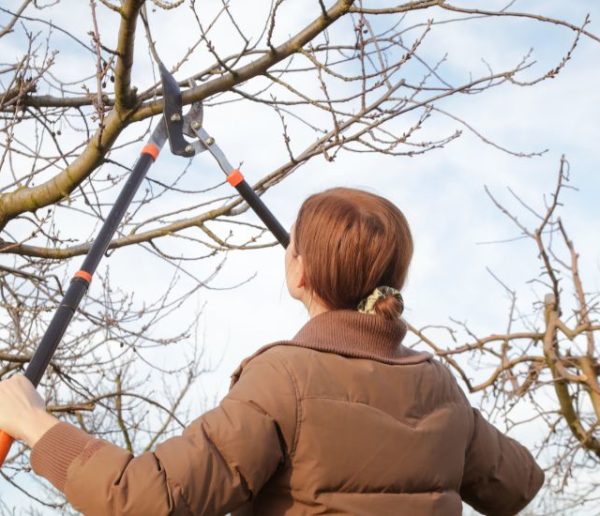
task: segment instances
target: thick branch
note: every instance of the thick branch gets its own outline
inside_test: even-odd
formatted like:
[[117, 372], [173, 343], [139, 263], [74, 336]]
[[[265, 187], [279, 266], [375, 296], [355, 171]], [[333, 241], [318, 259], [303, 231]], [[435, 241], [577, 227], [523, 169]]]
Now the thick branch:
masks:
[[[324, 135], [294, 158], [271, 173], [265, 176], [252, 187], [262, 193], [281, 181], [301, 165], [316, 156], [326, 153], [329, 149], [345, 145], [356, 140], [376, 127], [394, 118], [423, 107], [460, 91], [467, 91], [479, 84], [504, 78], [505, 73], [499, 73], [472, 81], [429, 98], [421, 102], [416, 102], [391, 112], [368, 123], [362, 119], [387, 100], [405, 83], [401, 80], [364, 108]], [[222, 215], [227, 215], [242, 201], [239, 199], [221, 208], [198, 216], [175, 222], [153, 230], [138, 234], [125, 236], [112, 242], [109, 248], [118, 248], [128, 245], [149, 241], [153, 239], [172, 234], [187, 228], [200, 225], [204, 222]], [[0, 253], [12, 253], [42, 258], [61, 259], [83, 254], [89, 250], [89, 243], [62, 249], [32, 246], [13, 242], [0, 242]], [[342, 134], [358, 123], [362, 123], [353, 134], [346, 136]], [[36, 190], [32, 188], [5, 195], [9, 197], [24, 191]], [[107, 119], [107, 123], [116, 117], [114, 112]]]
[[[592, 434], [593, 430], [586, 431], [576, 410], [568, 387], [569, 383], [567, 377], [571, 376], [563, 369], [557, 349], [557, 332], [558, 308], [554, 294], [547, 294], [545, 301], [545, 310], [546, 330], [544, 338], [544, 354], [554, 381], [554, 388], [561, 409], [561, 413], [573, 435], [582, 446], [600, 458], [600, 443]], [[580, 380], [584, 381], [588, 378], [584, 377]]]
[[[210, 96], [227, 90], [254, 77], [262, 74], [275, 64], [285, 59], [298, 51], [338, 19], [349, 12], [354, 0], [338, 0], [327, 12], [316, 19], [302, 30], [284, 43], [276, 47], [270, 52], [252, 62], [218, 78], [183, 92], [183, 100], [184, 104], [200, 101]], [[132, 117], [132, 121], [138, 121], [162, 112], [162, 101], [154, 101], [143, 105]]]
[[115, 105], [117, 110], [121, 111], [132, 108], [135, 103], [135, 93], [131, 87], [131, 71], [133, 64], [134, 44], [137, 19], [144, 0], [129, 0], [123, 6], [120, 11], [122, 19], [120, 25], [118, 38], [117, 53], [118, 57], [115, 72]]
[[[121, 76], [120, 81], [116, 84], [117, 102], [116, 108], [105, 118], [105, 125], [98, 130], [82, 154], [67, 168], [49, 181], [35, 187], [22, 189], [0, 196], [0, 229], [7, 221], [21, 213], [35, 210], [62, 200], [92, 172], [101, 162], [107, 151], [127, 124], [133, 121], [140, 120], [161, 112], [163, 108], [162, 101], [151, 102], [136, 110], [134, 115], [119, 109], [119, 102], [124, 105], [129, 87], [132, 49], [127, 50], [122, 47], [132, 37], [136, 19], [142, 1], [129, 2], [122, 8], [124, 17], [119, 36], [119, 62], [117, 66], [117, 76]], [[326, 16], [322, 15], [290, 39], [270, 53], [224, 76], [187, 91], [183, 95], [184, 103], [188, 104], [219, 92], [228, 90], [233, 86], [261, 74], [274, 64], [288, 57], [310, 41], [336, 20], [347, 13], [354, 0], [340, 0], [328, 11]], [[132, 39], [129, 46], [133, 46]]]
[[85, 149], [78, 158], [61, 172], [51, 179], [37, 186], [28, 188], [22, 188], [6, 194], [0, 195], [0, 229], [4, 226], [10, 219], [22, 213], [35, 210], [55, 203], [68, 197], [71, 192], [101, 164], [104, 157], [127, 123], [117, 112], [113, 111], [104, 119], [104, 127], [97, 130]]

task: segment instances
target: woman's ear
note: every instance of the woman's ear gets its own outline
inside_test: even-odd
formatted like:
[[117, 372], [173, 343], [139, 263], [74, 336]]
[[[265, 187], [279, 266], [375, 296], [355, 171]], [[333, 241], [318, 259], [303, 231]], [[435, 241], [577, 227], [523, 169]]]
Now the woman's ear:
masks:
[[305, 286], [305, 272], [302, 254], [297, 256], [298, 264], [298, 276], [297, 283], [296, 287], [300, 288], [304, 288]]

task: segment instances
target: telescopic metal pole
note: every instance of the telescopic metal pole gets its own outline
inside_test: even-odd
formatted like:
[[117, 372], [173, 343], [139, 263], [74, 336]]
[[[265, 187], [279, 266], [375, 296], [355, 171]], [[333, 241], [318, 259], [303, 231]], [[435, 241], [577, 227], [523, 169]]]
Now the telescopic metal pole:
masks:
[[[165, 123], [161, 120], [142, 152], [100, 231], [93, 243], [79, 271], [75, 273], [70, 282], [69, 286], [25, 372], [25, 376], [37, 387], [57, 348], [72, 318], [88, 288], [94, 273], [98, 265], [106, 251], [116, 230], [148, 170], [156, 159], [166, 139]], [[0, 430], [0, 467], [2, 466], [13, 442], [13, 438], [4, 432]]]

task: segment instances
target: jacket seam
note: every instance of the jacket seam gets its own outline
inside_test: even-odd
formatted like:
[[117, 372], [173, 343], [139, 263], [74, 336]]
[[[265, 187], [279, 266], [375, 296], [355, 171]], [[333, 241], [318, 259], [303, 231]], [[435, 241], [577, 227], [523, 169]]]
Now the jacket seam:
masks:
[[294, 457], [298, 443], [302, 412], [302, 407], [300, 401], [300, 392], [297, 379], [291, 370], [288, 363], [283, 357], [279, 357], [279, 361], [285, 370], [292, 383], [295, 395], [295, 405], [296, 418], [294, 430], [294, 434], [292, 442], [292, 446], [289, 452], [290, 459]]
[[[299, 438], [299, 434], [302, 411], [300, 400], [300, 391], [296, 377], [292, 372], [291, 367], [284, 358], [275, 353], [268, 354], [264, 354], [267, 349], [267, 346], [258, 352], [246, 359], [240, 366], [232, 376], [234, 381], [232, 382], [231, 387], [237, 382], [243, 373], [243, 370], [247, 368], [252, 361], [262, 354], [262, 359], [269, 363], [277, 369], [277, 365], [281, 365], [285, 371], [293, 388], [295, 400], [295, 417], [294, 434], [292, 438], [292, 443], [289, 452], [290, 460], [294, 456]], [[268, 347], [273, 347], [277, 344], [273, 344]]]
[[[406, 422], [385, 411], [374, 406], [366, 402], [360, 401], [342, 399], [334, 397], [320, 396], [305, 396], [303, 400], [321, 400], [339, 403], [343, 403], [360, 405], [379, 412], [390, 417], [401, 424], [414, 429], [418, 427], [422, 420], [427, 418], [431, 413], [426, 415], [413, 424]], [[438, 406], [436, 410], [447, 405], [451, 405], [456, 404], [462, 406], [460, 402], [453, 400], [449, 400], [448, 402]]]
[[[188, 511], [189, 514], [191, 515], [195, 514], [191, 508], [191, 505], [185, 494], [185, 492], [181, 485], [176, 481], [170, 478], [169, 476], [165, 475], [167, 485], [171, 484], [175, 490], [176, 488], [179, 492], [179, 497]], [[176, 511], [176, 505], [172, 508]], [[175, 499], [173, 501], [175, 504]]]
[[238, 475], [242, 489], [247, 496], [247, 499], [243, 502], [245, 503], [256, 495], [249, 487], [248, 483], [243, 473], [236, 464], [235, 461], [230, 461], [228, 456], [224, 452], [221, 447], [210, 435], [203, 422], [200, 428], [205, 441], [211, 450], [213, 450], [224, 464], [234, 478]]
[[330, 490], [322, 490], [317, 492], [317, 497], [322, 494], [329, 495], [345, 494], [354, 495], [400, 495], [404, 496], [440, 494], [448, 494], [460, 497], [460, 495], [454, 488], [434, 488], [422, 491], [400, 491], [396, 490], [378, 491], [352, 491]]

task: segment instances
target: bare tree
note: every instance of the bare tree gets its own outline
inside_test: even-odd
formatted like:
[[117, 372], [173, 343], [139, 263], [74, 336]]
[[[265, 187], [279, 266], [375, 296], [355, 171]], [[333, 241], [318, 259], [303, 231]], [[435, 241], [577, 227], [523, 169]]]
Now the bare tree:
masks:
[[[525, 424], [536, 430], [538, 453], [547, 465], [548, 485], [554, 493], [560, 493], [574, 476], [580, 484], [576, 497], [570, 492], [572, 508], [585, 503], [597, 505], [598, 478], [593, 476], [600, 463], [600, 351], [596, 343], [600, 330], [600, 292], [589, 291], [579, 269], [579, 256], [575, 244], [569, 237], [566, 224], [560, 217], [561, 193], [570, 187], [568, 162], [562, 157], [554, 190], [544, 201], [544, 209], [537, 209], [527, 203], [513, 190], [509, 190], [515, 202], [538, 222], [534, 228], [529, 227], [507, 208], [486, 188], [486, 192], [494, 204], [518, 229], [518, 236], [509, 240], [528, 239], [540, 262], [540, 273], [528, 283], [534, 288], [537, 298], [530, 309], [520, 303], [518, 293], [488, 269], [507, 295], [509, 302], [505, 331], [482, 336], [476, 335], [465, 322], [452, 319], [454, 326], [437, 325], [420, 328], [409, 326], [418, 343], [425, 343], [458, 374], [471, 393], [483, 393], [489, 410], [501, 418], [508, 429]], [[564, 499], [557, 512], [563, 514], [568, 507]], [[550, 507], [557, 508], [556, 499], [546, 501]], [[447, 334], [447, 339], [439, 336], [440, 328]], [[516, 413], [524, 404], [528, 410]], [[430, 336], [434, 327], [438, 336]], [[591, 474], [585, 483], [586, 471]]]
[[[57, 0], [20, 0], [0, 6], [0, 48], [18, 48], [18, 53], [4, 51], [0, 68], [0, 191], [1, 265], [0, 379], [25, 365], [59, 300], [69, 266], [65, 260], [85, 253], [115, 194], [130, 171], [131, 152], [146, 136], [163, 109], [162, 94], [150, 48], [171, 56], [168, 63], [183, 89], [183, 103], [202, 102], [210, 112], [228, 111], [238, 103], [251, 106], [262, 116], [275, 115], [281, 123], [280, 138], [269, 143], [286, 158], [252, 185], [262, 195], [319, 156], [331, 162], [344, 153], [370, 153], [412, 157], [446, 146], [469, 130], [485, 143], [520, 157], [536, 154], [513, 151], [487, 138], [445, 103], [454, 96], [483, 94], [490, 89], [530, 87], [562, 72], [582, 37], [600, 41], [587, 30], [588, 18], [577, 24], [511, 9], [513, 2], [498, 10], [466, 8], [441, 0], [422, 0], [382, 5], [361, 0], [311, 1], [302, 6], [283, 0], [251, 4], [251, 10], [264, 13], [260, 23], [247, 24], [248, 2], [177, 0], [91, 0], [78, 3], [77, 15], [68, 16], [74, 4]], [[135, 245], [138, 252], [164, 261], [174, 272], [166, 290], [151, 303], [115, 288], [107, 272], [101, 279], [104, 295], [89, 297], [56, 356], [42, 386], [52, 412], [63, 414], [88, 430], [140, 452], [185, 422], [185, 395], [208, 365], [194, 339], [196, 319], [187, 327], [169, 331], [169, 315], [207, 288], [222, 269], [228, 251], [251, 250], [274, 244], [263, 228], [244, 219], [247, 206], [218, 180], [199, 188], [188, 181], [184, 165], [178, 174], [165, 181], [148, 177], [144, 191], [135, 201], [110, 249]], [[450, 350], [427, 340], [423, 330], [413, 330], [456, 368], [473, 391], [510, 385], [518, 398], [543, 387], [554, 389], [562, 409], [571, 407], [573, 416], [542, 415], [558, 427], [564, 420], [571, 437], [553, 435], [556, 445], [598, 455], [595, 427], [581, 400], [587, 398], [598, 411], [597, 384], [598, 363], [593, 353], [593, 301], [583, 296], [572, 326], [561, 316], [559, 288], [551, 265], [555, 259], [542, 240], [552, 226], [553, 207], [532, 237], [545, 259], [554, 298], [545, 302], [545, 328], [515, 337], [541, 343], [541, 353], [517, 353], [512, 336], [495, 336]], [[443, 68], [448, 57], [441, 51], [433, 58], [423, 48], [442, 26], [460, 26], [490, 18], [521, 19], [572, 33], [571, 43], [549, 69], [535, 75], [533, 57], [527, 53], [502, 70], [487, 64], [484, 72], [461, 81]], [[490, 353], [499, 360], [498, 370], [481, 385], [472, 383], [454, 356], [475, 351]], [[38, 496], [20, 484], [18, 472], [28, 468], [22, 450], [17, 450], [2, 476], [43, 503], [63, 508], [63, 501], [50, 493]], [[450, 118], [462, 128], [434, 138], [419, 137], [435, 118]], [[591, 338], [588, 350], [562, 351], [558, 336]], [[187, 25], [177, 32], [177, 46], [170, 44], [173, 34], [161, 29], [182, 11]], [[182, 348], [168, 368], [155, 357], [174, 346]], [[188, 265], [208, 263], [213, 270], [204, 279]], [[165, 381], [162, 394], [151, 387]], [[566, 243], [567, 232], [558, 225]]]

